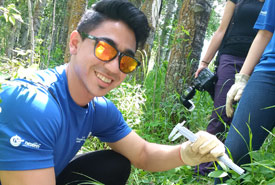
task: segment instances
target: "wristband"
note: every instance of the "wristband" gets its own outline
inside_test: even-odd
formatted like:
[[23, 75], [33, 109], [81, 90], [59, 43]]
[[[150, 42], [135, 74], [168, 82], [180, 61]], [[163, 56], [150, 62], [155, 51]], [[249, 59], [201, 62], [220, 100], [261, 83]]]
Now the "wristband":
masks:
[[206, 63], [204, 64], [209, 64], [211, 62], [207, 62], [202, 60], [201, 62]]

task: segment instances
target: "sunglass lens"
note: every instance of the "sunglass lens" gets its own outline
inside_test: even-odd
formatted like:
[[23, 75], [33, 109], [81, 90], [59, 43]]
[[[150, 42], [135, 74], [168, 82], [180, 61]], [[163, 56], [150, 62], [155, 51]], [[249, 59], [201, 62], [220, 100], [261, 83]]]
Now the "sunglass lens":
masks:
[[96, 57], [103, 61], [109, 61], [113, 59], [117, 54], [117, 52], [115, 48], [109, 44], [103, 41], [99, 41], [96, 47], [95, 52]]
[[128, 56], [124, 56], [121, 58], [120, 65], [120, 70], [125, 73], [129, 73], [135, 70], [138, 64], [138, 62], [133, 58]]

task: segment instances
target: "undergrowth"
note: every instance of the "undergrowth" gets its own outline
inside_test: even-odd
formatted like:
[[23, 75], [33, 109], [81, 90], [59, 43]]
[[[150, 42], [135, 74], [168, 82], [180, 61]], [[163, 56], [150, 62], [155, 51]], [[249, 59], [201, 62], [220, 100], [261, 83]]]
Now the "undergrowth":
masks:
[[[126, 121], [140, 136], [148, 141], [163, 144], [176, 144], [186, 141], [183, 137], [173, 142], [168, 140], [168, 136], [177, 123], [186, 120], [186, 125], [194, 132], [201, 130], [205, 130], [212, 112], [213, 102], [211, 98], [207, 92], [201, 92], [197, 91], [196, 94], [192, 100], [196, 107], [192, 112], [187, 111], [185, 107], [181, 104], [177, 93], [171, 94], [162, 99], [162, 95], [164, 90], [163, 82], [164, 78], [164, 74], [158, 74], [158, 81], [153, 80], [156, 73], [149, 73], [142, 85], [133, 84], [128, 80], [121, 84], [119, 88], [113, 90], [106, 96], [113, 101], [122, 113]], [[148, 185], [146, 184], [157, 185], [177, 185], [188, 184], [193, 185], [210, 184], [214, 184], [214, 177], [219, 177], [220, 174], [226, 174], [232, 172], [232, 177], [224, 184], [275, 184], [274, 172], [275, 164], [275, 154], [274, 149], [275, 143], [274, 136], [272, 132], [265, 142], [260, 151], [251, 152], [253, 163], [242, 166], [247, 172], [241, 176], [228, 169], [224, 171], [217, 171], [209, 176], [202, 176], [195, 174], [193, 167], [188, 166], [184, 166], [163, 172], [150, 172], [132, 167], [132, 171], [127, 184]], [[108, 148], [105, 144], [99, 143], [99, 148], [97, 144], [99, 139], [93, 138], [94, 140], [87, 141], [83, 148], [87, 150], [100, 149]], [[157, 89], [153, 89], [154, 85], [153, 83], [157, 83]], [[164, 72], [160, 70], [159, 73]], [[152, 107], [154, 103], [154, 110]]]
[[[161, 67], [146, 74], [143, 83], [138, 84], [132, 75], [117, 88], [111, 91], [106, 97], [112, 100], [116, 105], [123, 115], [126, 121], [140, 136], [148, 141], [163, 144], [177, 144], [185, 141], [184, 137], [172, 142], [168, 140], [168, 135], [176, 124], [186, 119], [186, 126], [194, 132], [201, 130], [205, 130], [212, 112], [213, 102], [208, 93], [198, 91], [192, 100], [196, 107], [192, 112], [187, 111], [185, 107], [179, 102], [179, 96], [176, 92], [169, 94], [164, 98], [162, 96], [165, 90], [165, 76], [166, 72], [165, 67]], [[235, 185], [240, 184], [252, 184], [275, 185], [275, 153], [274, 148], [275, 144], [274, 133], [274, 129], [268, 137], [259, 151], [255, 151], [250, 153], [253, 162], [242, 166], [246, 171], [245, 175], [240, 176], [232, 172], [232, 177], [224, 183], [227, 184]], [[141, 185], [145, 184], [158, 185], [173, 185], [192, 184], [196, 185], [207, 184], [213, 184], [215, 178], [233, 171], [227, 169], [220, 171], [216, 171], [207, 176], [201, 176], [194, 173], [193, 167], [187, 166], [183, 166], [164, 172], [150, 172], [132, 167], [132, 172], [128, 181], [128, 185]], [[20, 76], [19, 72], [26, 73], [26, 70], [18, 70], [25, 67], [21, 61], [8, 59], [2, 57], [0, 65], [0, 76], [5, 78], [10, 77], [14, 78]], [[85, 143], [80, 152], [86, 152], [110, 148], [104, 143], [100, 142], [98, 138], [91, 137]], [[32, 69], [29, 65], [27, 71]]]

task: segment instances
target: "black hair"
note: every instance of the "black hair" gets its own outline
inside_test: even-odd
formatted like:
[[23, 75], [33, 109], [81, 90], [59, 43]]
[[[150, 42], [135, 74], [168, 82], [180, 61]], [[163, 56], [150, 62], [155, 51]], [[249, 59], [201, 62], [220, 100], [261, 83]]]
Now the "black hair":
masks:
[[128, 25], [130, 29], [134, 32], [136, 39], [136, 46], [143, 46], [146, 40], [149, 35], [150, 29], [147, 18], [142, 11], [137, 8], [131, 3], [125, 0], [101, 0], [92, 6], [92, 8], [87, 10], [82, 17], [77, 27], [77, 30], [80, 34], [81, 32], [88, 33], [97, 28], [103, 21], [109, 20], [122, 21]]

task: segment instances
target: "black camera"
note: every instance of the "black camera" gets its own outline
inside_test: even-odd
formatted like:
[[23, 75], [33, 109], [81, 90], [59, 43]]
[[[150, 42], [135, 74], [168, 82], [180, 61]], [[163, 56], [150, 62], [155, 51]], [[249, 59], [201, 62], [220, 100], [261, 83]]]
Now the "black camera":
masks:
[[200, 91], [206, 91], [211, 95], [212, 99], [214, 95], [214, 88], [216, 80], [217, 80], [216, 77], [213, 72], [208, 69], [209, 68], [204, 68], [199, 74], [197, 78], [195, 78], [191, 86], [190, 86], [185, 90], [183, 92], [180, 97], [182, 104], [190, 111], [194, 110], [195, 106], [193, 102], [191, 100], [194, 96], [196, 92], [196, 89]]

